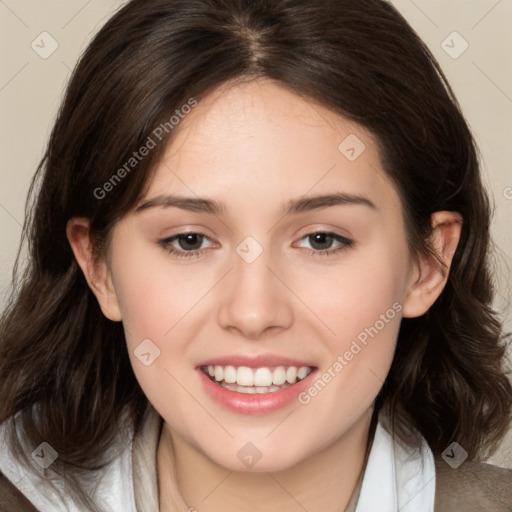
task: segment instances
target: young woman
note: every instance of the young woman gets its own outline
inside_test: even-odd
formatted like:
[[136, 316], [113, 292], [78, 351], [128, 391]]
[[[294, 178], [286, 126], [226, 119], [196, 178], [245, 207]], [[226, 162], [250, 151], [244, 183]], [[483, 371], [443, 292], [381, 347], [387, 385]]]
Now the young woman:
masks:
[[447, 81], [427, 48], [394, 8], [382, 0], [292, 0], [252, 2], [248, 0], [132, 0], [99, 31], [74, 72], [32, 188], [25, 233], [30, 249], [27, 269], [21, 275], [0, 326], [1, 510], [80, 511], [399, 511], [512, 510], [512, 471], [479, 462], [495, 450], [511, 419], [512, 388], [507, 378], [506, 337], [492, 307], [492, 277], [488, 269], [490, 207], [482, 184], [474, 141]]

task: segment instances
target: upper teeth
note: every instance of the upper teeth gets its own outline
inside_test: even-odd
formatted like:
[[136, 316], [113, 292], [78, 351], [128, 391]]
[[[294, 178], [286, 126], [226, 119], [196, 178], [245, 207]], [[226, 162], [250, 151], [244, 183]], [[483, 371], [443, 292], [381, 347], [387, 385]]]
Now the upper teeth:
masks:
[[238, 367], [230, 366], [208, 365], [208, 374], [218, 382], [224, 381], [227, 383], [236, 383], [242, 386], [269, 386], [273, 385], [280, 386], [286, 382], [293, 384], [305, 378], [312, 371], [311, 367], [304, 366], [299, 368], [292, 366], [288, 367], [280, 366], [273, 368], [266, 367], [256, 368], [251, 368], [243, 366]]

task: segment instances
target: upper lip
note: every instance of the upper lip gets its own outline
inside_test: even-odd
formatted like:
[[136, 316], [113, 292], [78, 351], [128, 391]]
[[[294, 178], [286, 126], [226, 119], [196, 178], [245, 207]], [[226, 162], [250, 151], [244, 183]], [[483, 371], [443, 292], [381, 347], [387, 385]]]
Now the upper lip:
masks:
[[231, 355], [212, 358], [204, 361], [199, 364], [198, 367], [207, 366], [226, 366], [230, 365], [235, 367], [239, 367], [243, 366], [251, 368], [272, 367], [280, 366], [313, 367], [310, 363], [274, 354], [263, 354], [254, 356], [240, 355]]

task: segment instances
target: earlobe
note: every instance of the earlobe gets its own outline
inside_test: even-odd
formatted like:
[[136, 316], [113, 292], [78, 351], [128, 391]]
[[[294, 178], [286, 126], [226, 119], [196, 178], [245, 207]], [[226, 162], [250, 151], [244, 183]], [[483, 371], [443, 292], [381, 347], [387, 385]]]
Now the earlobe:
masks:
[[85, 218], [80, 218], [76, 217], [69, 220], [67, 224], [66, 231], [67, 237], [77, 262], [83, 272], [89, 286], [95, 295], [104, 315], [112, 321], [121, 321], [121, 316], [120, 309], [108, 267], [104, 258], [99, 261], [95, 260], [92, 244], [90, 239], [89, 220]]
[[440, 261], [432, 257], [420, 256], [417, 264], [413, 273], [403, 308], [403, 316], [411, 318], [418, 317], [425, 314], [442, 292], [448, 279], [452, 261], [460, 239], [463, 219], [458, 212], [441, 211], [433, 213], [431, 220], [433, 229], [430, 240], [431, 246]]

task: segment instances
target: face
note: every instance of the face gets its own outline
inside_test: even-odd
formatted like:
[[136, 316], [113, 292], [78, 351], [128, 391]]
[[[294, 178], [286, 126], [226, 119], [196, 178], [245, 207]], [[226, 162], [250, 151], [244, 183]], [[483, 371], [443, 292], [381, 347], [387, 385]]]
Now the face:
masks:
[[249, 441], [264, 455], [256, 467], [260, 472], [290, 468], [341, 437], [371, 408], [392, 362], [404, 302], [414, 276], [399, 197], [382, 167], [375, 140], [365, 129], [271, 82], [261, 80], [219, 89], [196, 106], [181, 123], [140, 204], [115, 226], [107, 261], [114, 292], [111, 307], [123, 321], [132, 367], [144, 392], [172, 430], [217, 464], [232, 470], [244, 469], [242, 457]]

